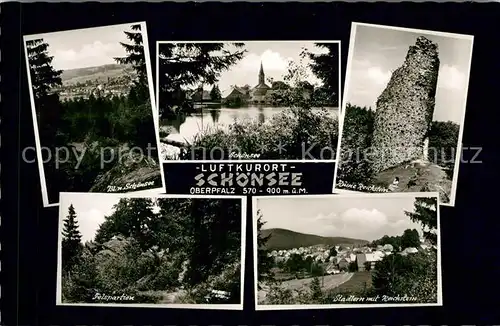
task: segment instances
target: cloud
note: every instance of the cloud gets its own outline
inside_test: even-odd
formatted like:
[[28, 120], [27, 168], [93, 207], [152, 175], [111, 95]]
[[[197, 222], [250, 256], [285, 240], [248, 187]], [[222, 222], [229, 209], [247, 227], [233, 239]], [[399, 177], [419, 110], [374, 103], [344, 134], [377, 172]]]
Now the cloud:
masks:
[[400, 220], [394, 221], [390, 223], [390, 227], [393, 228], [397, 229], [406, 227], [412, 225], [412, 224], [409, 220], [401, 219]]
[[[258, 51], [248, 52], [241, 60], [227, 71], [223, 72], [219, 81], [219, 86], [222, 92], [231, 92], [231, 85], [238, 85], [242, 86], [247, 84], [253, 87], [257, 85], [259, 71], [261, 62], [262, 62], [265, 74], [266, 81], [269, 85], [269, 79], [276, 81], [281, 80], [288, 74], [288, 69], [290, 61], [298, 63], [298, 54], [301, 52], [297, 52], [297, 59], [294, 53], [292, 58], [291, 54], [283, 55], [281, 51], [268, 48], [262, 49]], [[304, 68], [305, 79], [313, 85], [318, 85], [322, 82], [306, 67], [310, 59], [305, 58], [302, 62]]]
[[383, 213], [375, 209], [370, 210], [366, 209], [350, 208], [341, 214], [341, 221], [346, 225], [357, 225], [363, 228], [373, 229], [377, 229], [384, 226], [388, 224], [388, 220], [387, 216]]
[[317, 215], [314, 219], [316, 221], [322, 222], [325, 221], [331, 221], [336, 219], [337, 218], [337, 214], [334, 212], [333, 212], [325, 215], [326, 214], [321, 213]]
[[380, 85], [386, 85], [388, 82], [391, 76], [391, 72], [389, 71], [383, 71], [380, 67], [376, 66], [375, 66], [368, 68], [366, 72], [367, 73], [367, 77], [371, 79], [375, 84]]
[[83, 45], [80, 49], [60, 49], [55, 51], [54, 56], [54, 65], [58, 65], [58, 69], [68, 69], [68, 67], [72, 67], [76, 63], [84, 62], [87, 66], [96, 66], [108, 63], [113, 58], [112, 52], [116, 52], [117, 44], [111, 43], [103, 43], [99, 41], [96, 41], [92, 43]]
[[260, 67], [261, 60], [265, 71], [275, 71], [286, 72], [290, 60], [293, 59], [283, 57], [280, 53], [267, 49], [263, 53], [259, 55], [251, 53], [243, 58], [241, 62], [241, 67], [246, 70], [255, 71], [256, 67]]
[[466, 86], [466, 75], [462, 72], [455, 66], [445, 64], [440, 67], [438, 78], [438, 85], [443, 88], [451, 90], [463, 90]]
[[385, 88], [391, 76], [391, 72], [382, 68], [378, 65], [374, 64], [368, 59], [354, 59], [351, 66], [352, 67], [350, 75], [349, 86], [346, 101], [361, 106], [373, 106], [375, 103], [377, 98]]
[[378, 49], [378, 51], [395, 51], [400, 49], [400, 47], [398, 46], [387, 46], [381, 45]]
[[[318, 214], [315, 218], [304, 223], [301, 230], [305, 230], [314, 229], [313, 234], [319, 234], [327, 236], [340, 236], [370, 240], [379, 238], [386, 233], [393, 228], [392, 224], [386, 214], [376, 209], [368, 209], [350, 208], [339, 214], [333, 212], [328, 214]], [[396, 229], [406, 223], [401, 223], [395, 223]]]
[[367, 68], [372, 66], [372, 64], [369, 60], [365, 59], [353, 59], [353, 62], [351, 66], [353, 67], [353, 69]]
[[82, 242], [88, 241], [93, 239], [98, 228], [101, 223], [104, 222], [104, 213], [97, 209], [90, 209], [89, 211], [78, 213], [78, 223], [80, 227], [80, 231], [82, 235]]
[[338, 219], [338, 215], [334, 212], [325, 214], [320, 212], [317, 216], [312, 216], [296, 219], [284, 227], [286, 228], [288, 227], [299, 232], [311, 234], [321, 234], [329, 236], [338, 232], [339, 231], [335, 223]]

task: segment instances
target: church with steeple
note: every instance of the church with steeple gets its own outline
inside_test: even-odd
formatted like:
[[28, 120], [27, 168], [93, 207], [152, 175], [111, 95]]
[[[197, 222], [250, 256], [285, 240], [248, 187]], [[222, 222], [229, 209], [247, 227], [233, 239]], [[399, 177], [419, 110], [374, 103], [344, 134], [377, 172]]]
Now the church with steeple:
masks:
[[258, 77], [258, 83], [251, 91], [250, 101], [255, 104], [262, 103], [262, 104], [266, 103], [265, 97], [269, 90], [271, 90], [271, 87], [266, 84], [265, 81], [265, 75], [262, 62], [261, 61]]
[[254, 104], [270, 104], [270, 99], [269, 95], [274, 92], [271, 86], [267, 85], [265, 81], [265, 76], [264, 67], [261, 61], [260, 68], [258, 74], [258, 82], [256, 86], [252, 87], [248, 85], [241, 87], [234, 85], [231, 89], [229, 93], [223, 97], [225, 101], [230, 102], [242, 102]]

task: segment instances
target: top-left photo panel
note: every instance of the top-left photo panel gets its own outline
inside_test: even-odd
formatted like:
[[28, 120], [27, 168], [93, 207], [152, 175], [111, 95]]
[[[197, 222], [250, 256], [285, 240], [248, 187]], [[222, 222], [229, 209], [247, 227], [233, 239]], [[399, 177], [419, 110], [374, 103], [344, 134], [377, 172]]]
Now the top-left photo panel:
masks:
[[165, 191], [162, 165], [160, 161], [158, 119], [154, 94], [153, 77], [145, 22], [131, 22], [131, 23], [23, 36], [36, 148], [27, 148], [21, 153], [25, 162], [38, 164], [44, 207], [59, 206], [59, 192], [129, 193], [161, 193]]

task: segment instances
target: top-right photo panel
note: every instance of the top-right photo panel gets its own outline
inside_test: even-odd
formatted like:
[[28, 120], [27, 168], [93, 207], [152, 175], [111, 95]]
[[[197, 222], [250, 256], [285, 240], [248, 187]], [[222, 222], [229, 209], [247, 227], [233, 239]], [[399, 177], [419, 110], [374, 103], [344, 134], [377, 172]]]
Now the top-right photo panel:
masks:
[[441, 205], [454, 206], [459, 166], [461, 161], [462, 139], [473, 44], [473, 36], [414, 29], [359, 23], [352, 23], [340, 128], [340, 139], [337, 152], [338, 162], [335, 175], [333, 192], [439, 192]]

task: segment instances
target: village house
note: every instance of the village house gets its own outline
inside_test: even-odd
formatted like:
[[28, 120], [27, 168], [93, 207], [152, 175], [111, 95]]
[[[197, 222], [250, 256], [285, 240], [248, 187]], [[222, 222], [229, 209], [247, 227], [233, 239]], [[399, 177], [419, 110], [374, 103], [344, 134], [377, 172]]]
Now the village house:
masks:
[[209, 91], [198, 88], [198, 89], [194, 91], [190, 94], [188, 96], [192, 101], [197, 102], [206, 101], [210, 101], [211, 99], [210, 93]]
[[404, 256], [405, 256], [409, 254], [418, 253], [418, 249], [417, 249], [413, 247], [409, 247], [407, 248], [406, 248], [402, 251], [399, 253]]
[[[223, 100], [227, 103], [247, 103], [265, 105], [274, 105], [278, 98], [274, 95], [281, 91], [270, 86], [266, 84], [264, 70], [262, 62], [261, 63], [258, 75], [258, 82], [256, 86], [252, 88], [247, 85], [240, 87], [235, 85], [228, 91], [223, 93]], [[303, 88], [304, 98], [310, 99], [315, 87], [309, 86]]]
[[371, 269], [375, 268], [376, 262], [382, 260], [383, 256], [385, 255], [381, 252], [378, 252], [374, 253], [365, 253], [357, 254], [356, 257], [356, 261], [358, 269], [358, 271], [365, 271], [366, 269], [366, 263], [370, 263], [370, 269]]
[[381, 250], [385, 252], [390, 252], [394, 251], [394, 249], [392, 245], [390, 244], [385, 244], [382, 248]]
[[346, 258], [341, 258], [341, 259], [337, 261], [337, 265], [340, 270], [348, 269], [348, 267], [350, 263], [350, 261]]
[[243, 102], [247, 101], [250, 97], [250, 92], [249, 87], [247, 88], [235, 86], [232, 86], [230, 90], [225, 95], [223, 92], [223, 99], [227, 102], [233, 102], [239, 100], [243, 103]]
[[326, 274], [330, 275], [332, 274], [336, 274], [340, 273], [340, 271], [335, 264], [329, 264], [325, 269]]
[[286, 258], [285, 257], [277, 256], [276, 258], [275, 256], [275, 261], [278, 263], [285, 262], [286, 260]]

